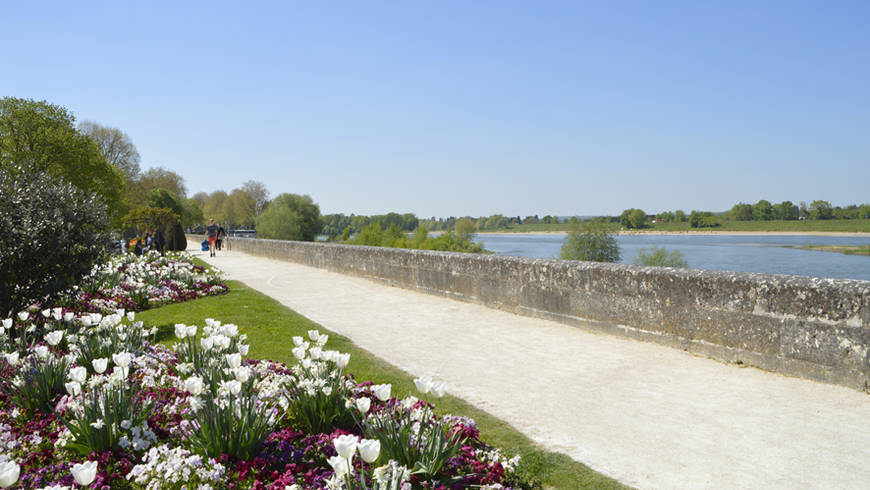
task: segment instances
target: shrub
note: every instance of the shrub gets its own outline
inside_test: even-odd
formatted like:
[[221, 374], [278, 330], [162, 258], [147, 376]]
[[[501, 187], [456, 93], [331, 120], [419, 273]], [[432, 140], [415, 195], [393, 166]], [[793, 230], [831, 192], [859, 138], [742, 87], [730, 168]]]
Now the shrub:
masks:
[[166, 248], [170, 251], [182, 251], [187, 249], [187, 241], [181, 223], [177, 222], [170, 226], [169, 232], [166, 237], [167, 241]]
[[679, 250], [673, 250], [669, 252], [663, 247], [653, 247], [650, 249], [640, 249], [637, 253], [633, 260], [633, 265], [668, 267], [687, 268], [688, 264], [683, 255]]
[[36, 301], [51, 300], [74, 285], [89, 272], [104, 251], [109, 239], [106, 231], [109, 223], [105, 206], [96, 195], [86, 193], [59, 178], [42, 173], [30, 173], [4, 166], [0, 167], [0, 230], [4, 230], [0, 237], [0, 316], [19, 310]]
[[620, 251], [619, 246], [615, 238], [601, 222], [589, 222], [585, 223], [577, 222], [573, 226], [566, 239], [560, 252], [560, 258], [567, 260], [578, 260], [602, 262], [618, 262], [620, 258]]

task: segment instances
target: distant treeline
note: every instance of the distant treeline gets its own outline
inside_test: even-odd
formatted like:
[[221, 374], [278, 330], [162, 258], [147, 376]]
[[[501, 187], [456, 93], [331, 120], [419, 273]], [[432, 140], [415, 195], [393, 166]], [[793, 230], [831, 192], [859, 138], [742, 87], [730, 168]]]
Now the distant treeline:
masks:
[[[705, 228], [716, 227], [731, 221], [812, 220], [831, 220], [870, 219], [870, 204], [839, 206], [832, 206], [828, 201], [818, 200], [796, 204], [786, 201], [774, 204], [766, 200], [761, 200], [754, 204], [739, 202], [728, 211], [718, 212], [694, 210], [688, 213], [680, 210], [649, 214], [640, 209], [626, 209], [620, 216], [602, 216], [593, 219], [601, 222], [618, 224], [628, 229], [643, 229], [655, 223], [687, 223], [690, 228]], [[323, 215], [323, 234], [332, 239], [358, 235], [366, 226], [378, 222], [384, 230], [392, 228], [411, 233], [423, 227], [427, 232], [456, 230], [457, 221], [470, 222], [474, 231], [495, 231], [511, 229], [523, 225], [555, 225], [568, 223], [578, 219], [551, 215], [508, 216], [496, 214], [490, 216], [474, 217], [419, 218], [412, 213], [392, 213], [374, 216], [334, 214]]]

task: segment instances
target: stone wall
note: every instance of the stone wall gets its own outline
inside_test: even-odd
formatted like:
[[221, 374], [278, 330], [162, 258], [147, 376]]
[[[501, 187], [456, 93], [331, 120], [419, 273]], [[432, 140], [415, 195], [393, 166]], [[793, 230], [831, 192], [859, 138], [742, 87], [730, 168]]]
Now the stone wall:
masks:
[[569, 261], [270, 240], [230, 238], [231, 250], [298, 263], [382, 281], [396, 286], [481, 304], [524, 315], [539, 317], [635, 339], [658, 342], [717, 359], [866, 390], [870, 379], [870, 281], [825, 279], [795, 276], [674, 269]]

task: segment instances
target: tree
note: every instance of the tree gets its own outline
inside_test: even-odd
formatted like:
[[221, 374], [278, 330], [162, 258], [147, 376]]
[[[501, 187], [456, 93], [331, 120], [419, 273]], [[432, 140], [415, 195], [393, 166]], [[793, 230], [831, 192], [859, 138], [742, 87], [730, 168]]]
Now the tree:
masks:
[[720, 223], [716, 216], [711, 212], [699, 211], [695, 211], [693, 210], [690, 215], [689, 219], [690, 227], [693, 228], [715, 227], [720, 225]]
[[687, 221], [686, 213], [682, 210], [676, 210], [674, 213], [674, 218], [676, 222], [683, 222]]
[[639, 209], [633, 209], [629, 216], [629, 221], [631, 225], [631, 228], [638, 229], [644, 228], [646, 224], [647, 218], [647, 214], [643, 211]]
[[223, 203], [223, 221], [234, 226], [240, 226], [246, 228], [252, 227], [255, 221], [255, 210], [256, 204], [253, 198], [247, 193], [241, 189], [234, 189]]
[[773, 207], [769, 201], [765, 200], [759, 200], [752, 208], [752, 212], [755, 220], [772, 220], [774, 216]]
[[462, 218], [457, 220], [454, 227], [455, 233], [458, 238], [462, 240], [466, 240], [470, 241], [473, 240], [475, 230], [475, 226], [472, 220], [468, 218]]
[[790, 201], [784, 201], [774, 206], [774, 215], [775, 219], [780, 220], [794, 220], [798, 219], [799, 215], [799, 208]]
[[669, 252], [663, 247], [653, 247], [649, 250], [644, 248], [639, 249], [633, 260], [633, 265], [668, 267], [683, 268], [687, 268], [688, 264], [683, 254], [678, 250], [673, 250]]
[[151, 168], [142, 173], [136, 181], [131, 182], [127, 198], [130, 205], [134, 207], [147, 206], [148, 192], [154, 189], [164, 189], [176, 196], [180, 198], [185, 198], [187, 192], [183, 177], [175, 172], [162, 167]]
[[256, 220], [257, 235], [262, 238], [269, 238], [291, 240], [313, 241], [321, 229], [322, 224], [318, 205], [314, 203], [310, 196], [285, 193], [276, 197], [270, 205]]
[[645, 212], [639, 209], [630, 208], [623, 211], [619, 220], [622, 225], [629, 229], [639, 229], [644, 227], [647, 220], [647, 216]]
[[810, 204], [809, 209], [809, 214], [812, 219], [818, 219], [822, 220], [827, 219], [831, 219], [833, 215], [833, 208], [831, 204], [827, 201], [821, 200], [815, 200]]
[[585, 223], [579, 222], [574, 223], [571, 230], [567, 236], [560, 252], [560, 259], [605, 262], [618, 262], [620, 258], [620, 248], [615, 238], [602, 223], [593, 221]]
[[733, 206], [731, 210], [731, 218], [738, 221], [747, 221], [752, 220], [754, 216], [753, 209], [752, 205], [741, 202]]
[[208, 195], [204, 205], [202, 207], [203, 214], [206, 219], [213, 219], [219, 223], [224, 221], [224, 203], [228, 196], [226, 192], [222, 190], [217, 190]]
[[253, 202], [253, 218], [255, 219], [260, 215], [267, 205], [269, 198], [269, 191], [263, 183], [253, 180], [249, 180], [242, 185], [241, 190], [245, 192]]
[[37, 173], [48, 173], [61, 179], [86, 193], [95, 193], [105, 202], [110, 216], [120, 216], [123, 211], [121, 196], [124, 186], [124, 179], [120, 171], [108, 163], [95, 142], [74, 127], [74, 118], [65, 108], [42, 101], [5, 97], [0, 100], [0, 165], [10, 172]]
[[119, 168], [129, 182], [138, 179], [140, 171], [140, 156], [130, 137], [119, 129], [111, 127], [106, 127], [92, 121], [84, 121], [79, 124], [79, 130], [96, 142], [107, 162]]
[[3, 165], [0, 169], [0, 231], [0, 295], [0, 318], [4, 318], [38, 300], [45, 300], [50, 304], [60, 293], [76, 284], [87, 274], [105, 251], [109, 238], [106, 232], [109, 222], [105, 205], [95, 193], [88, 193], [56, 176], [42, 172], [26, 172]]

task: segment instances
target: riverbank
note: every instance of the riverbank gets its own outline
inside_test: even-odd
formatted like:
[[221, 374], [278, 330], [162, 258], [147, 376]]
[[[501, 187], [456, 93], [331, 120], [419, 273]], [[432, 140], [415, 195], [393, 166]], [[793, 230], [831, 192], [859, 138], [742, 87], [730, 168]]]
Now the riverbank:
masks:
[[[613, 233], [619, 235], [714, 235], [737, 236], [817, 236], [840, 237], [865, 237], [870, 238], [870, 232], [800, 231], [744, 231], [710, 230], [672, 231], [667, 231], [650, 229], [648, 230], [626, 230], [614, 231]], [[479, 235], [566, 235], [569, 231], [559, 231], [555, 230], [545, 231], [523, 231], [508, 230], [504, 231], [488, 231], [474, 233]]]
[[859, 255], [870, 256], [870, 245], [862, 246], [830, 246], [808, 245], [809, 246], [793, 247], [802, 250], [808, 250], [829, 252], [842, 253], [848, 255]]

